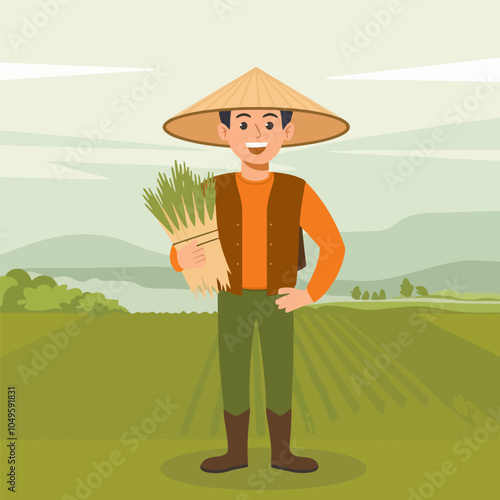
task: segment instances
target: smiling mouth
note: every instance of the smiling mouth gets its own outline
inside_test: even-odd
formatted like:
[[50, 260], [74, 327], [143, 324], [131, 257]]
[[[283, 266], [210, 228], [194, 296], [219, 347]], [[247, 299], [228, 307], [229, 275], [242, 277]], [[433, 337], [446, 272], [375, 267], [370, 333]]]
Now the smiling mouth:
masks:
[[266, 148], [268, 143], [266, 142], [253, 142], [251, 143], [246, 143], [246, 146], [252, 154], [257, 155], [261, 154]]

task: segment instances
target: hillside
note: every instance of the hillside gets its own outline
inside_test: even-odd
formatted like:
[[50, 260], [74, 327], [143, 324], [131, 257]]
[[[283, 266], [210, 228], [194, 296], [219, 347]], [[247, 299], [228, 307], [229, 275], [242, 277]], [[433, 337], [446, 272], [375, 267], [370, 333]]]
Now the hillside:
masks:
[[[397, 276], [453, 262], [472, 261], [500, 261], [500, 239], [494, 228], [500, 227], [500, 212], [472, 212], [470, 213], [441, 213], [419, 214], [404, 219], [386, 230], [365, 232], [346, 232], [342, 234], [346, 248], [346, 254], [338, 280], [382, 280], [392, 276]], [[306, 236], [306, 254], [308, 265], [314, 265], [318, 254], [316, 244]], [[448, 279], [452, 279], [457, 275], [452, 275]]]
[[170, 267], [168, 241], [165, 242], [165, 254], [151, 251], [141, 247], [116, 238], [100, 235], [81, 234], [56, 237], [40, 241], [2, 254], [0, 258], [0, 273], [4, 274], [14, 268], [32, 269], [37, 268], [116, 268], [142, 266], [149, 266]]
[[[402, 277], [407, 276], [435, 290], [449, 288], [445, 281], [466, 285], [468, 292], [499, 291], [500, 284], [493, 277], [499, 275], [500, 240], [492, 228], [500, 227], [500, 212], [477, 212], [473, 213], [439, 213], [414, 215], [383, 231], [342, 233], [346, 248], [346, 256], [337, 280], [330, 292], [337, 295], [347, 295], [353, 284], [361, 285], [366, 282], [377, 282], [376, 286], [390, 289], [401, 281]], [[150, 288], [184, 288], [184, 282], [171, 268], [168, 255], [170, 242], [165, 241], [165, 254], [155, 252], [119, 239], [100, 235], [67, 235], [43, 240], [3, 254], [0, 258], [0, 273], [4, 274], [14, 267], [52, 276], [66, 276], [79, 280], [98, 278], [106, 281], [125, 279]], [[318, 253], [316, 244], [305, 234], [307, 269], [300, 274], [304, 278], [310, 275], [316, 263]], [[118, 270], [128, 269], [133, 278], [123, 278]]]
[[493, 292], [500, 293], [500, 262], [465, 261], [467, 262], [456, 262], [433, 267], [385, 279], [370, 281], [336, 280], [327, 293], [334, 295], [350, 295], [350, 291], [357, 285], [363, 290], [378, 291], [382, 288], [386, 291], [388, 298], [399, 295], [402, 280], [407, 277], [414, 286], [422, 285], [426, 287], [429, 292], [445, 289], [452, 289], [462, 293], [476, 293]]

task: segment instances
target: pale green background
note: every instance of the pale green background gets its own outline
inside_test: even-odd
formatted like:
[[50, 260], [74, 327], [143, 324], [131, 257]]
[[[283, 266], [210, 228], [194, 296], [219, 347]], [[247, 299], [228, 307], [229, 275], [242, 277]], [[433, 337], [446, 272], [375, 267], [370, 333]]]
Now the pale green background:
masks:
[[[348, 288], [350, 280], [382, 280], [445, 265], [453, 266], [415, 278], [437, 290], [464, 283], [466, 288], [457, 291], [495, 292], [490, 279], [497, 271], [500, 242], [493, 229], [500, 223], [500, 146], [500, 83], [490, 83], [491, 94], [453, 131], [445, 113], [474, 95], [478, 82], [333, 80], [328, 77], [495, 58], [500, 47], [499, 4], [492, 0], [464, 4], [450, 1], [401, 1], [389, 24], [348, 62], [340, 47], [355, 43], [355, 37], [378, 13], [396, 4], [384, 1], [341, 2], [335, 1], [300, 2], [252, 0], [170, 2], [166, 1], [70, 1], [32, 38], [15, 52], [9, 40], [21, 33], [26, 22], [42, 11], [38, 1], [9, 3], [8, 15], [1, 17], [0, 61], [77, 66], [77, 71], [95, 73], [89, 66], [107, 67], [107, 73], [0, 81], [0, 153], [1, 157], [0, 240], [4, 272], [13, 267], [43, 269], [61, 267], [51, 274], [69, 285], [106, 293], [114, 289], [88, 271], [85, 279], [69, 273], [68, 268], [168, 266], [169, 240], [144, 205], [141, 188], [154, 185], [158, 171], [168, 171], [175, 160], [184, 161], [203, 175], [208, 171], [220, 173], [237, 169], [239, 164], [230, 149], [206, 147], [177, 140], [164, 133], [161, 125], [168, 118], [256, 66], [347, 119], [352, 126], [348, 134], [337, 140], [313, 146], [283, 150], [271, 164], [271, 168], [303, 177], [324, 200], [347, 243], [346, 257], [338, 278]], [[177, 301], [196, 309], [216, 307], [213, 301], [195, 301], [186, 290], [160, 297], [158, 289], [127, 283], [124, 291], [110, 293], [133, 310], [161, 310]], [[436, 152], [392, 190], [387, 180], [416, 148], [415, 139], [427, 139], [441, 126], [448, 137]], [[123, 120], [113, 108], [122, 97], [138, 88], [147, 74], [136, 69], [157, 68], [168, 76]], [[112, 120], [114, 130], [78, 165], [68, 164], [68, 152], [104, 119]], [[118, 238], [119, 242], [87, 238], [54, 240], [42, 246], [21, 248], [48, 238], [90, 235]], [[318, 253], [308, 245], [308, 270], [300, 287], [309, 279]], [[123, 241], [157, 253], [154, 257], [122, 245]], [[390, 295], [397, 293], [394, 283], [377, 282], [372, 287], [388, 286]], [[165, 288], [179, 286], [165, 278]], [[216, 8], [227, 5], [221, 19]], [[129, 68], [128, 72], [110, 73], [118, 68]]]
[[[160, 126], [168, 118], [256, 65], [347, 119], [352, 125], [351, 131], [333, 145], [356, 138], [443, 125], [443, 111], [471, 94], [477, 83], [343, 81], [327, 80], [328, 76], [482, 59], [497, 56], [500, 39], [498, 27], [499, 4], [493, 0], [461, 4], [453, 1], [401, 1], [402, 12], [348, 64], [339, 45], [353, 42], [356, 27], [362, 28], [372, 17], [370, 12], [387, 8], [388, 2], [288, 1], [244, 0], [220, 20], [212, 1], [168, 2], [145, 0], [131, 2], [82, 0], [69, 2], [39, 33], [16, 53], [8, 42], [8, 33], [20, 33], [24, 16], [31, 18], [40, 8], [36, 1], [11, 3], [1, 22], [0, 56], [3, 61], [16, 62], [140, 68], [158, 66], [169, 75], [124, 122], [110, 110], [111, 103], [142, 81], [143, 73], [77, 76], [1, 82], [1, 130], [7, 130], [79, 137], [106, 116], [114, 120], [117, 129], [105, 139], [176, 146], [190, 146], [166, 135]], [[228, 150], [196, 147], [202, 153], [110, 149], [95, 151], [87, 160], [92, 163], [135, 164], [134, 169], [115, 167], [84, 167], [80, 170], [113, 180], [99, 180], [2, 180], [2, 251], [14, 249], [34, 241], [63, 234], [84, 233], [112, 235], [157, 251], [165, 251], [165, 239], [142, 206], [141, 187], [153, 183], [157, 168], [142, 167], [140, 163], [168, 165], [175, 159], [184, 160], [199, 168], [226, 167], [234, 158]], [[438, 163], [405, 181], [404, 188], [391, 192], [384, 177], [388, 163], [366, 156], [354, 169], [344, 154], [323, 158], [320, 174], [312, 175], [305, 164], [292, 173], [305, 177], [324, 199], [342, 231], [383, 229], [410, 215], [423, 212], [500, 210], [500, 200], [495, 194], [500, 178], [499, 155], [490, 150], [485, 156], [493, 161]], [[35, 165], [41, 170], [52, 168], [50, 162], [65, 161], [65, 147], [37, 148], [1, 147], [3, 169], [10, 171]], [[496, 92], [468, 119], [475, 121], [500, 117], [500, 92]], [[13, 210], [23, 191], [31, 198]], [[287, 153], [283, 152], [274, 163], [284, 164]], [[358, 200], [358, 209], [352, 209], [352, 199]]]

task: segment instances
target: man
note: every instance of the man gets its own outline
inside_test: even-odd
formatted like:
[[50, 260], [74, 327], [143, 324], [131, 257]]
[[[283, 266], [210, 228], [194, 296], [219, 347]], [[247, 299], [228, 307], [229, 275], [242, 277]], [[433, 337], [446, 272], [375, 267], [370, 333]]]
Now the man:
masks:
[[[271, 441], [271, 467], [294, 472], [312, 472], [318, 468], [317, 462], [310, 458], [295, 456], [290, 450], [293, 361], [293, 311], [318, 300], [329, 288], [339, 272], [345, 252], [344, 245], [336, 225], [322, 201], [304, 180], [290, 175], [270, 172], [269, 163], [278, 153], [282, 147], [314, 143], [342, 135], [350, 128], [344, 120], [258, 69], [254, 69], [166, 122], [163, 129], [175, 137], [199, 143], [230, 147], [241, 161], [241, 172], [216, 176], [216, 208], [220, 241], [230, 270], [230, 288], [218, 294], [218, 324], [220, 368], [228, 451], [225, 455], [205, 459], [200, 468], [207, 472], [224, 472], [248, 466], [249, 378], [253, 326], [257, 321], [261, 343], [266, 389], [266, 409]], [[302, 230], [306, 231], [320, 247], [318, 263], [306, 290], [296, 289], [297, 271], [305, 265]], [[171, 262], [177, 271], [205, 266], [206, 262], [204, 250], [194, 241], [177, 252], [172, 247]], [[250, 334], [242, 332], [241, 321], [248, 323]]]

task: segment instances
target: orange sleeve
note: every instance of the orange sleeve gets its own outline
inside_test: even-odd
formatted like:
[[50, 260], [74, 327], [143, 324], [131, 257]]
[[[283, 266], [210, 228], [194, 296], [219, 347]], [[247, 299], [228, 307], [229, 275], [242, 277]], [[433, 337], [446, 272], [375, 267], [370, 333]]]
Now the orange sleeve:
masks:
[[174, 245], [172, 245], [170, 253], [170, 261], [173, 268], [175, 270], [180, 273], [183, 269], [179, 264], [177, 258], [177, 253], [176, 249]]
[[314, 303], [325, 294], [332, 284], [339, 273], [343, 260], [345, 252], [345, 247], [339, 231], [333, 219], [325, 205], [311, 187], [306, 183], [303, 196], [300, 219], [300, 225], [308, 234], [320, 248], [320, 252], [317, 264], [314, 272], [306, 289]]

